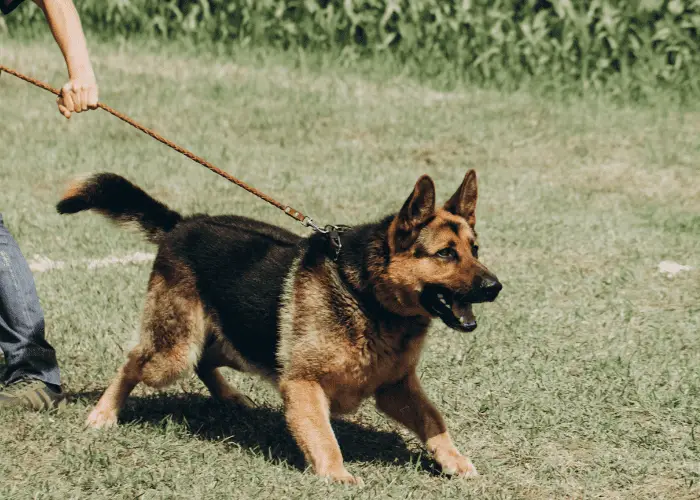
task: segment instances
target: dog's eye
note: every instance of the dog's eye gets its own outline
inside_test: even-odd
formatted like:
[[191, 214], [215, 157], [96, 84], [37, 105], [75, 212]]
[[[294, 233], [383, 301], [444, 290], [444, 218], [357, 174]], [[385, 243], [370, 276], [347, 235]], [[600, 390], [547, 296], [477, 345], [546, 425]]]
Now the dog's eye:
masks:
[[473, 244], [475, 245], [472, 245], [472, 254], [474, 258], [478, 259], [478, 255], [479, 247], [477, 244]]
[[437, 256], [444, 259], [456, 259], [457, 257], [457, 252], [451, 247], [447, 247], [440, 250], [436, 253]]

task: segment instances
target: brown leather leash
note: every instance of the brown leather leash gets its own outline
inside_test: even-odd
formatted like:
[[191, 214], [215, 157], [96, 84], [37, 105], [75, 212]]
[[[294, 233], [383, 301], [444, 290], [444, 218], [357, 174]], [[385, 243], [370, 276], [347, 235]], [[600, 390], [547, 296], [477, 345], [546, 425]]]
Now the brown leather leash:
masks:
[[[331, 246], [335, 253], [336, 259], [341, 247], [339, 234], [347, 230], [348, 226], [336, 226], [332, 225], [322, 226], [317, 225], [310, 217], [289, 206], [283, 204], [224, 171], [186, 149], [170, 141], [154, 131], [140, 124], [134, 120], [101, 102], [97, 102], [97, 107], [102, 109], [183, 155], [249, 192], [279, 209], [289, 216], [301, 223], [306, 227], [310, 227], [315, 231], [329, 236]], [[0, 64], [0, 73], [5, 72], [54, 94], [60, 96], [60, 91], [43, 82], [27, 76]]]

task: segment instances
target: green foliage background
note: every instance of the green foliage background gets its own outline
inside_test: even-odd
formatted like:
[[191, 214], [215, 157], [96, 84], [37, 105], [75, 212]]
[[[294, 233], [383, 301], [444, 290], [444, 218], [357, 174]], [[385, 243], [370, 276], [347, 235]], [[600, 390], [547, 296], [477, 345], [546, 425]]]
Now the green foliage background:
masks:
[[[360, 0], [76, 0], [84, 25], [90, 32], [109, 37], [147, 36], [236, 45], [336, 52], [339, 57], [354, 61], [361, 57], [385, 54], [424, 72], [448, 72], [482, 84], [513, 88], [532, 80], [581, 93], [591, 88], [633, 99], [650, 96], [659, 89], [669, 89], [684, 97], [700, 95], [700, 0], [552, 0]], [[23, 6], [5, 20], [6, 28], [12, 33], [35, 32], [44, 21], [39, 10], [32, 5]]]

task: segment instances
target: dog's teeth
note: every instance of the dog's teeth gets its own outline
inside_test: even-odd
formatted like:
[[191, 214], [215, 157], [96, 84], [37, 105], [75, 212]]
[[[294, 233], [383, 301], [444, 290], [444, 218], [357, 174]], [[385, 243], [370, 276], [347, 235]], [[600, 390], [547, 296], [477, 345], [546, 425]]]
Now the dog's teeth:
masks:
[[461, 323], [465, 323], [465, 321], [464, 316], [460, 316], [460, 321]]

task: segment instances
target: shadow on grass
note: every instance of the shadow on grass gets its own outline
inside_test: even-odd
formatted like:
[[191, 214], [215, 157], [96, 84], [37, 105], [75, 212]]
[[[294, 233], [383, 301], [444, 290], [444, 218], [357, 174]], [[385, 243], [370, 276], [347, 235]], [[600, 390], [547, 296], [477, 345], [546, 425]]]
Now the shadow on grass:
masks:
[[[141, 422], [162, 426], [169, 420], [185, 426], [193, 436], [203, 439], [229, 442], [263, 455], [272, 463], [285, 463], [300, 470], [305, 468], [303, 456], [289, 432], [281, 409], [263, 406], [250, 409], [229, 404], [221, 403], [199, 394], [164, 394], [143, 397], [131, 396], [120, 416], [120, 423], [134, 423]], [[403, 439], [397, 433], [376, 430], [348, 421], [333, 418], [332, 425], [346, 462], [377, 462], [387, 465], [402, 466], [410, 464], [432, 475], [440, 475], [440, 467], [428, 457], [408, 449]], [[102, 395], [101, 390], [72, 394], [71, 399], [84, 399], [94, 403]]]

